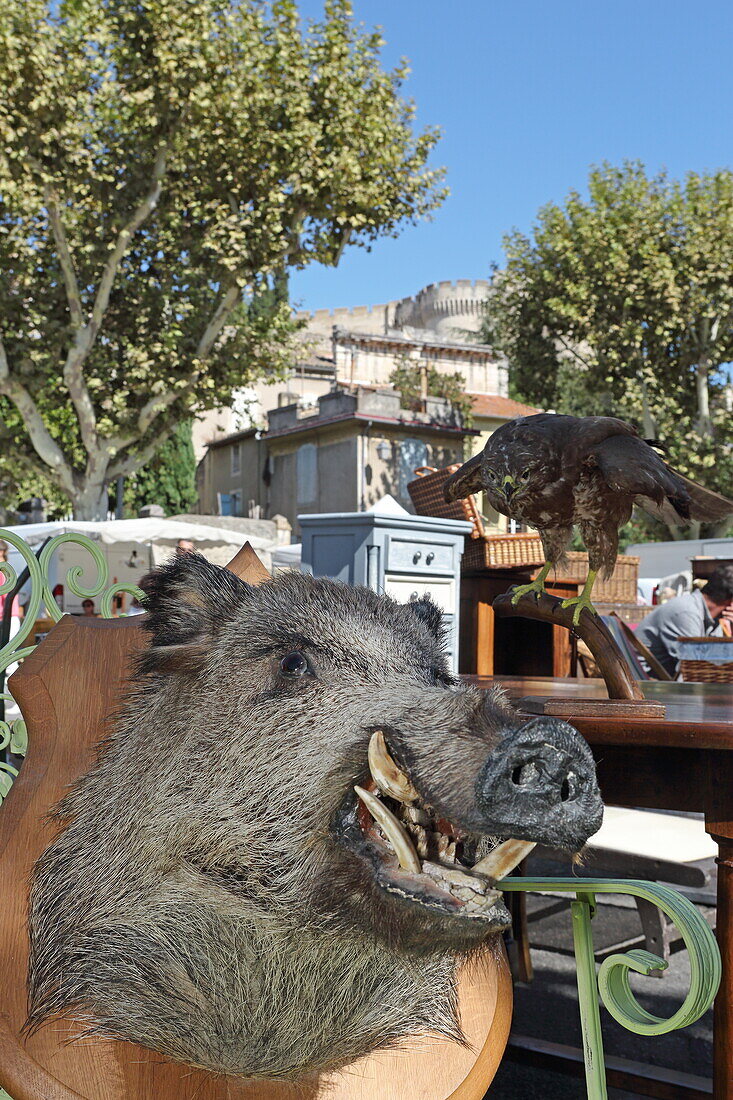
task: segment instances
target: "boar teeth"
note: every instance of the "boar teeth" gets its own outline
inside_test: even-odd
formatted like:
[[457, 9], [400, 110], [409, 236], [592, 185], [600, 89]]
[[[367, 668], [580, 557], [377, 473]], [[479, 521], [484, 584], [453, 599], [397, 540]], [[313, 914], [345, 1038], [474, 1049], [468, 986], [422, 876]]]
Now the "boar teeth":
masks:
[[472, 901], [484, 908], [492, 906], [501, 896], [499, 891], [490, 888], [487, 883], [460, 869], [425, 861], [423, 865], [423, 872], [439, 886], [464, 901]]
[[509, 839], [498, 846], [472, 868], [472, 872], [483, 874], [497, 881], [509, 874], [535, 847], [535, 843], [513, 839]]
[[391, 843], [402, 869], [415, 873], [421, 873], [421, 862], [407, 833], [400, 823], [389, 810], [377, 797], [359, 786], [355, 786], [354, 790], [386, 835]]
[[383, 732], [375, 730], [370, 740], [368, 751], [368, 761], [371, 773], [373, 778], [382, 792], [402, 803], [416, 801], [419, 796], [409, 779], [393, 760], [388, 752]]
[[430, 824], [431, 819], [425, 811], [412, 806], [403, 805], [401, 815], [407, 822], [423, 826]]

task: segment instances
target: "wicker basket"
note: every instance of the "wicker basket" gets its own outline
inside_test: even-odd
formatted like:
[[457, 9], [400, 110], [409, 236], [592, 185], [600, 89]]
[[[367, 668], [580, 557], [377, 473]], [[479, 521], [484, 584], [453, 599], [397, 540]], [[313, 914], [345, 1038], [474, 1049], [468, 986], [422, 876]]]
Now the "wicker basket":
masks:
[[[540, 537], [534, 533], [500, 536], [485, 536], [480, 540], [466, 544], [461, 566], [464, 571], [488, 568], [520, 568], [533, 569], [541, 567], [545, 560]], [[598, 578], [593, 586], [593, 601], [612, 604], [635, 604], [637, 599], [638, 570], [640, 558], [620, 554], [617, 559], [614, 573], [606, 580]], [[551, 572], [548, 581], [567, 582], [583, 585], [588, 577], [589, 560], [586, 552], [568, 552], [566, 564]]]
[[[618, 555], [612, 576], [607, 579], [597, 578], [593, 588], [593, 602], [622, 603], [635, 603], [637, 598], [638, 574], [640, 557]], [[558, 570], [558, 578], [585, 583], [588, 575], [588, 554], [584, 552], [568, 552], [568, 564]]]
[[595, 599], [595, 588], [594, 591], [593, 606], [600, 615], [608, 615], [614, 612], [620, 620], [628, 624], [637, 625], [657, 608], [652, 605], [640, 605], [635, 603], [615, 602]]
[[473, 522], [474, 528], [469, 539], [476, 540], [484, 536], [483, 523], [473, 495], [450, 503], [445, 500], [443, 490], [445, 483], [452, 474], [460, 468], [459, 463], [444, 468], [420, 467], [415, 470], [416, 479], [408, 484], [407, 489], [417, 514]]
[[475, 541], [466, 540], [462, 562], [463, 571], [489, 568], [532, 568], [541, 566], [545, 561], [540, 537], [533, 533], [508, 535], [484, 535]]
[[710, 657], [714, 655], [716, 647], [727, 646], [727, 650], [722, 651], [727, 654], [728, 650], [733, 650], [733, 640], [729, 637], [706, 637], [683, 637], [679, 639], [681, 650], [680, 673], [683, 681], [710, 683], [733, 683], [733, 660], [707, 660], [700, 657], [685, 656], [685, 648], [693, 651], [701, 646], [710, 651]]

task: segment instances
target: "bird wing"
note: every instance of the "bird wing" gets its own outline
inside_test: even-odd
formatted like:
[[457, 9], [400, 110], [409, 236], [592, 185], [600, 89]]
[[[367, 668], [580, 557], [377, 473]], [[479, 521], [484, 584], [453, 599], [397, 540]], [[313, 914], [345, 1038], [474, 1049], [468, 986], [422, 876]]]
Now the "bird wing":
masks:
[[483, 451], [466, 462], [452, 475], [448, 478], [443, 487], [445, 500], [449, 503], [466, 497], [474, 493], [481, 492], [484, 488], [481, 477], [481, 468], [483, 456]]
[[677, 472], [673, 471], [676, 478], [683, 483], [690, 497], [690, 518], [710, 522], [723, 519], [733, 513], [733, 501], [707, 488]]
[[712, 522], [723, 519], [733, 513], [733, 501], [704, 487], [680, 474], [670, 466], [641, 438], [626, 436], [614, 436], [593, 447], [588, 454], [601, 471], [609, 487], [617, 491], [635, 495], [638, 504], [646, 511], [667, 523], [676, 524], [687, 522], [691, 519]]
[[690, 516], [691, 498], [683, 479], [672, 470], [646, 442], [637, 436], [625, 435], [614, 435], [590, 448], [587, 457], [590, 464], [598, 467], [610, 489], [616, 492], [639, 498], [638, 503], [648, 511], [676, 523], [687, 521]]

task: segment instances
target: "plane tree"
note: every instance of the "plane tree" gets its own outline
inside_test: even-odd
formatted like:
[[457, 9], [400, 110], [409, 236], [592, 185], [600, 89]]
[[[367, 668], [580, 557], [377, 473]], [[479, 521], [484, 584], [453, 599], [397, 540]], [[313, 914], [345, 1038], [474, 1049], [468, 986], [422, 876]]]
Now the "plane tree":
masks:
[[646, 436], [662, 440], [672, 465], [711, 488], [733, 494], [733, 427], [730, 364], [733, 359], [733, 173], [725, 169], [709, 175], [690, 174], [681, 183], [661, 174], [650, 178], [640, 164], [628, 163], [618, 167], [605, 165], [591, 171], [586, 196], [572, 191], [562, 206], [551, 202], [541, 210], [531, 234], [514, 232], [505, 239], [506, 265], [496, 273], [483, 335], [508, 356], [512, 388], [518, 397], [546, 408], [578, 415], [616, 415], [636, 423]]
[[365, 246], [429, 215], [443, 199], [442, 172], [427, 163], [438, 136], [435, 130], [414, 131], [414, 108], [400, 94], [407, 67], [386, 72], [380, 65], [381, 36], [354, 24], [348, 0], [326, 0], [322, 19], [303, 28], [295, 3], [285, 0], [6, 0], [0, 32], [0, 462], [46, 473], [68, 498], [78, 519], [105, 516], [108, 483], [142, 467], [183, 419], [228, 401], [234, 388], [292, 362], [293, 321], [283, 287], [289, 271], [314, 262], [336, 264], [346, 246]]

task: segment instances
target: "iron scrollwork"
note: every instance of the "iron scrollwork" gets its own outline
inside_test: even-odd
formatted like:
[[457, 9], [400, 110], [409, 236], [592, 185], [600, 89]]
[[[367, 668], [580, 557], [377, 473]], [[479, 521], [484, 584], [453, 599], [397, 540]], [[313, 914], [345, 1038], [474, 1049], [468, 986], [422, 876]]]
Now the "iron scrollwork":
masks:
[[[79, 546], [88, 553], [96, 570], [96, 582], [90, 586], [81, 585], [87, 569], [82, 566], [73, 566], [67, 571], [65, 582], [71, 592], [82, 599], [100, 599], [101, 617], [112, 617], [115, 597], [124, 592], [138, 599], [143, 597], [143, 591], [135, 585], [122, 583], [109, 585], [109, 568], [103, 553], [88, 536], [72, 532], [62, 533], [50, 539], [37, 557], [30, 546], [17, 533], [0, 528], [0, 538], [18, 551], [29, 571], [30, 597], [19, 629], [0, 650], [0, 676], [12, 665], [31, 655], [36, 643], [27, 644], [42, 606], [46, 608], [46, 617], [56, 624], [64, 614], [57, 604], [51, 587], [50, 568], [53, 556], [61, 546], [72, 544]], [[25, 723], [21, 717], [11, 722], [0, 721], [0, 753], [7, 751], [18, 756], [26, 755], [27, 733]], [[18, 581], [18, 571], [8, 562], [0, 562], [0, 595], [8, 595], [14, 592]], [[8, 761], [0, 759], [0, 804], [7, 794], [18, 770]], [[0, 697], [6, 704], [13, 701], [7, 692]]]
[[[502, 880], [501, 891], [562, 892], [576, 894], [571, 906], [579, 1004], [583, 1041], [588, 1100], [606, 1100], [607, 1092], [599, 1002], [599, 996], [610, 1015], [627, 1030], [643, 1035], [660, 1035], [694, 1023], [712, 1004], [721, 981], [721, 958], [715, 935], [693, 904], [677, 891], [658, 883], [639, 880], [513, 878]], [[603, 961], [597, 973], [592, 940], [591, 922], [596, 906], [596, 894], [630, 894], [653, 903], [675, 924], [683, 939], [690, 961], [690, 988], [680, 1008], [668, 1019], [653, 1015], [639, 1003], [630, 987], [629, 977], [632, 972], [647, 975], [653, 971], [667, 969], [668, 963], [661, 958], [643, 950], [614, 953]]]

